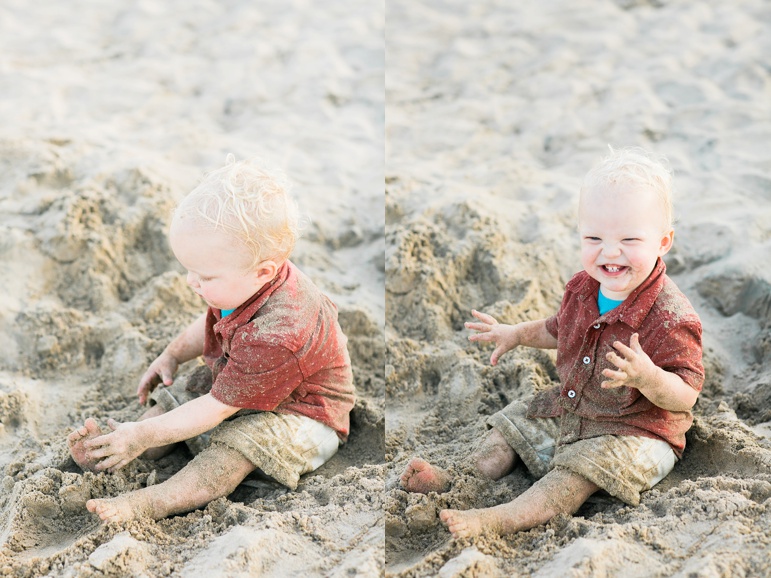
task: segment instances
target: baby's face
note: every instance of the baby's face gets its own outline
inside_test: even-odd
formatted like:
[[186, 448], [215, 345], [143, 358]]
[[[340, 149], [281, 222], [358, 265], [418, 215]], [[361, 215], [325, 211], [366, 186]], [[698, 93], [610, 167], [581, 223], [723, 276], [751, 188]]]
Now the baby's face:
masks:
[[175, 217], [172, 223], [170, 234], [170, 245], [177, 259], [188, 270], [187, 281], [191, 288], [211, 306], [220, 309], [234, 309], [246, 301], [259, 290], [266, 281], [257, 272], [245, 271], [244, 266], [250, 260], [246, 248], [241, 246], [229, 235], [221, 231], [213, 231], [189, 219]]
[[603, 293], [606, 297], [617, 300], [623, 300], [644, 282], [654, 268], [657, 258], [667, 253], [672, 245], [674, 232], [666, 222], [661, 200], [649, 189], [625, 185], [623, 189], [617, 190], [618, 185], [605, 185], [584, 192], [579, 209], [579, 231], [581, 238], [581, 260], [583, 268], [589, 275], [600, 283]]

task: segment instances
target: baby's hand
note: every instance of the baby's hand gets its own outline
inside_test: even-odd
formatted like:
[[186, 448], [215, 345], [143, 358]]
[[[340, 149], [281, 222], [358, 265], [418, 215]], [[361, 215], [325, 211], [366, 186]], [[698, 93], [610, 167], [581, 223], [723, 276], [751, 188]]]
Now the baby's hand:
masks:
[[126, 465], [145, 451], [147, 446], [139, 432], [138, 423], [134, 422], [119, 423], [110, 418], [108, 425], [113, 432], [89, 439], [83, 442], [83, 446], [87, 449], [87, 459], [97, 462], [95, 467], [97, 471], [109, 470], [114, 472]]
[[519, 345], [515, 328], [515, 326], [500, 324], [491, 316], [472, 309], [472, 315], [478, 319], [480, 323], [467, 322], [463, 325], [467, 328], [478, 332], [471, 335], [467, 338], [471, 341], [493, 342], [496, 346], [491, 356], [491, 364], [496, 365], [499, 359], [503, 354]]
[[625, 386], [643, 390], [648, 386], [655, 384], [656, 366], [642, 349], [639, 343], [639, 337], [637, 333], [631, 335], [629, 347], [617, 340], [613, 345], [618, 352], [609, 352], [606, 357], [619, 370], [605, 369], [601, 374], [611, 379], [600, 384], [604, 388], [615, 388]]
[[155, 388], [160, 383], [167, 387], [173, 383], [173, 377], [178, 368], [179, 364], [176, 358], [170, 354], [164, 351], [149, 367], [140, 380], [137, 392], [140, 404], [145, 405], [148, 396]]

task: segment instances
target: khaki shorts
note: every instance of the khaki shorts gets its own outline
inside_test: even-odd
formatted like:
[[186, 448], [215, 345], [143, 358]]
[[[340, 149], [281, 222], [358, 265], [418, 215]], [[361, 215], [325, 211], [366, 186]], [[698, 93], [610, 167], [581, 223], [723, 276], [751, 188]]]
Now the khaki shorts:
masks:
[[[251, 410], [241, 410], [208, 432], [184, 441], [194, 455], [214, 443], [220, 443], [238, 451], [254, 464], [261, 472], [293, 490], [297, 488], [300, 476], [315, 470], [331, 458], [337, 451], [340, 441], [334, 429], [309, 417]], [[170, 387], [157, 386], [150, 396], [150, 405], [159, 405], [168, 412], [202, 394], [186, 390], [185, 378], [178, 378]]]
[[677, 459], [671, 447], [664, 441], [646, 437], [606, 435], [562, 445], [557, 445], [560, 429], [560, 418], [526, 418], [529, 399], [514, 401], [505, 408], [488, 418], [487, 424], [501, 433], [532, 474], [539, 478], [555, 467], [562, 467], [584, 477], [612, 495], [631, 505], [639, 505], [640, 493], [651, 488], [671, 472]]

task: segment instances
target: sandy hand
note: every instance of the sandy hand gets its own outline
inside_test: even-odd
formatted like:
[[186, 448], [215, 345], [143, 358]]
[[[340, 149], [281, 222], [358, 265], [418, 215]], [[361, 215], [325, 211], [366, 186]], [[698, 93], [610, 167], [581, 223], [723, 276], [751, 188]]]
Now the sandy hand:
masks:
[[114, 472], [126, 465], [145, 451], [148, 447], [142, 442], [142, 438], [139, 434], [140, 423], [133, 422], [119, 423], [111, 418], [107, 423], [112, 432], [88, 439], [83, 441], [83, 445], [86, 449], [88, 459], [97, 462], [95, 466], [96, 471], [108, 470]]
[[159, 383], [165, 386], [171, 386], [173, 382], [173, 377], [178, 369], [179, 363], [177, 359], [169, 353], [163, 352], [159, 357], [154, 360], [143, 375], [140, 381], [137, 391], [139, 402], [144, 406], [149, 395]]
[[82, 426], [73, 432], [68, 437], [68, 442], [70, 453], [75, 463], [85, 471], [97, 471], [96, 465], [98, 460], [89, 456], [89, 450], [84, 446], [84, 442], [102, 435], [102, 431], [95, 420], [92, 418], [87, 418]]
[[491, 364], [496, 365], [500, 357], [507, 352], [519, 345], [517, 338], [517, 333], [515, 326], [498, 323], [496, 319], [491, 316], [472, 309], [472, 315], [480, 321], [478, 322], [467, 322], [464, 324], [465, 328], [478, 332], [469, 336], [469, 341], [493, 342], [496, 346], [491, 356]]
[[607, 369], [603, 370], [602, 374], [611, 380], [601, 383], [602, 388], [615, 388], [623, 386], [645, 389], [646, 386], [653, 384], [656, 371], [656, 367], [640, 346], [638, 333], [631, 335], [629, 347], [617, 340], [612, 346], [617, 350], [608, 353], [606, 358], [618, 368], [617, 370]]

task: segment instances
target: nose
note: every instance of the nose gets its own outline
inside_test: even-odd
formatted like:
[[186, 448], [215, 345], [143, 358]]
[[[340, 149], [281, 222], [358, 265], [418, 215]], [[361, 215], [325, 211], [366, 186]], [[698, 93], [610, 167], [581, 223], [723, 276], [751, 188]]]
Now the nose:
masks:
[[194, 274], [190, 272], [188, 272], [186, 277], [186, 281], [188, 285], [194, 288], [198, 288], [199, 284], [198, 277]]
[[603, 243], [602, 249], [602, 253], [605, 258], [613, 258], [617, 257], [621, 255], [621, 250], [619, 245], [615, 243], [609, 243], [605, 242], [607, 243]]

